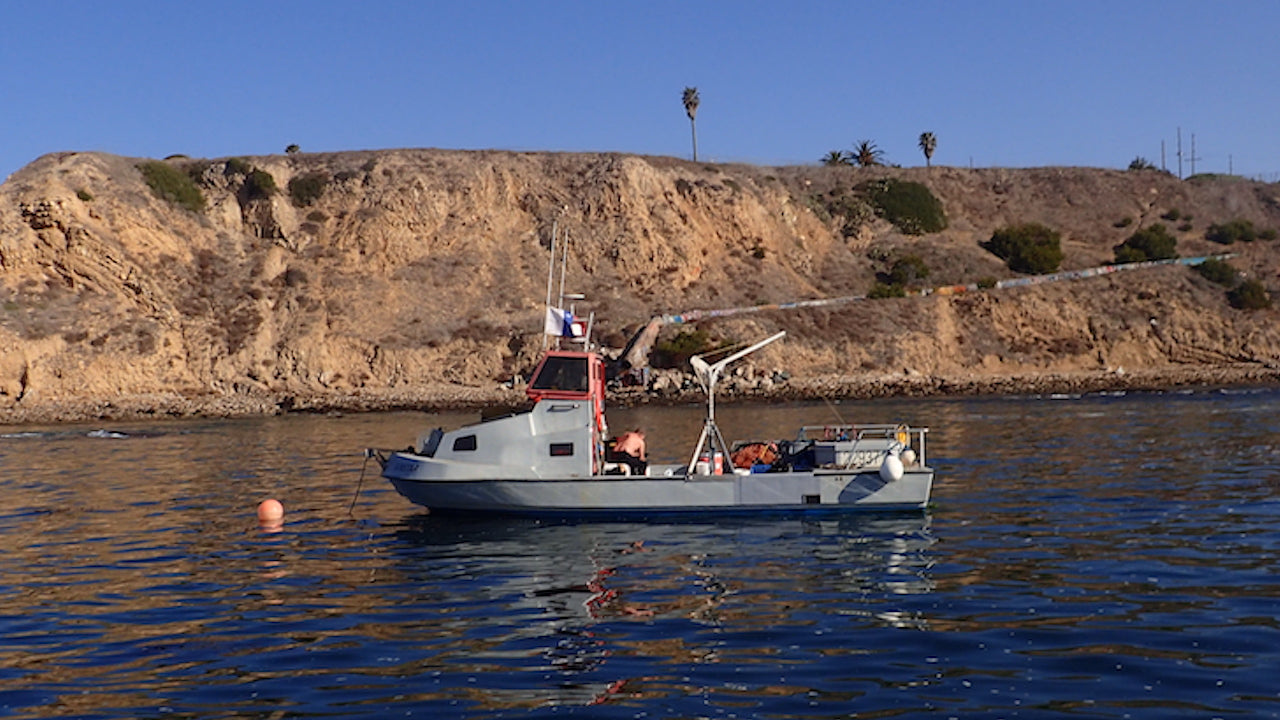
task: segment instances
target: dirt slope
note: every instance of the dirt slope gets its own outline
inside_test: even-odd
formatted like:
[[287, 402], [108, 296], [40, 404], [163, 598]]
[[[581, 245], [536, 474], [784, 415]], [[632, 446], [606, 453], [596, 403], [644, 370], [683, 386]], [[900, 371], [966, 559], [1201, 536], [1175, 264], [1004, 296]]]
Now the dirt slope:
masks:
[[[1203, 237], [1209, 224], [1244, 218], [1260, 228], [1280, 228], [1280, 186], [1228, 179], [1182, 181], [1162, 173], [1070, 168], [1005, 169], [878, 169], [712, 165], [629, 155], [401, 150], [167, 162], [197, 175], [207, 206], [197, 214], [155, 197], [134, 159], [90, 153], [46, 155], [0, 185], [0, 423], [159, 412], [170, 414], [264, 412], [301, 407], [380, 407], [487, 401], [505, 394], [500, 384], [529, 369], [537, 356], [552, 227], [572, 238], [567, 285], [596, 313], [595, 337], [616, 348], [655, 314], [864, 294], [895, 258], [918, 253], [932, 270], [928, 285], [1014, 275], [979, 245], [1003, 224], [1036, 221], [1062, 232], [1066, 269], [1101, 265], [1134, 229], [1161, 221], [1175, 231], [1181, 256], [1223, 251]], [[789, 385], [760, 390], [784, 394], [1023, 390], [1046, 377], [1145, 377], [1156, 383], [1202, 380], [1270, 381], [1280, 364], [1277, 309], [1244, 312], [1230, 307], [1222, 289], [1183, 267], [1166, 267], [1030, 288], [861, 302], [820, 310], [762, 312], [701, 324], [714, 336], [739, 342], [785, 328], [789, 339], [753, 358], [748, 375], [790, 374]], [[925, 183], [944, 204], [950, 226], [940, 233], [908, 237], [875, 217], [849, 233], [830, 203], [860, 182], [885, 175]], [[1277, 241], [1233, 245], [1235, 267], [1277, 291]], [[288, 184], [310, 179], [319, 196], [307, 206], [293, 201]], [[244, 169], [268, 172], [279, 192], [254, 192]]]

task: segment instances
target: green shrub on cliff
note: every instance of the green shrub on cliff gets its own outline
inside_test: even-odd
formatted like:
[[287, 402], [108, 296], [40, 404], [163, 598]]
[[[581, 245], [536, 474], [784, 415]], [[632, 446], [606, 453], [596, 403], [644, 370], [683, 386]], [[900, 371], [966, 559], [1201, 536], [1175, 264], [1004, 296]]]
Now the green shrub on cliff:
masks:
[[308, 207], [321, 197], [329, 181], [329, 174], [322, 172], [311, 172], [292, 178], [288, 184], [288, 190], [295, 207]]
[[1246, 280], [1227, 293], [1228, 299], [1233, 308], [1246, 310], [1265, 309], [1271, 307], [1271, 300], [1264, 286], [1258, 280]]
[[895, 261], [887, 274], [886, 278], [890, 284], [894, 284], [906, 287], [920, 280], [927, 278], [930, 274], [930, 270], [920, 255], [908, 254]]
[[247, 197], [252, 200], [267, 199], [278, 193], [278, 186], [273, 176], [265, 170], [254, 168], [247, 175], [244, 184], [244, 191]]
[[1060, 244], [1060, 236], [1058, 232], [1038, 223], [1026, 223], [998, 229], [982, 247], [1006, 261], [1007, 267], [1016, 272], [1034, 274], [1043, 274], [1055, 272], [1065, 257]]
[[1178, 257], [1176, 250], [1176, 240], [1163, 225], [1157, 223], [1134, 233], [1130, 238], [1113, 248], [1116, 263], [1126, 263], [1170, 259]]
[[875, 209], [862, 197], [847, 190], [836, 189], [822, 195], [809, 195], [804, 198], [805, 203], [817, 218], [826, 224], [838, 224], [841, 234], [845, 237], [855, 236], [864, 225], [876, 215]]
[[868, 293], [867, 298], [872, 299], [898, 298], [906, 296], [906, 289], [900, 284], [885, 283], [877, 281]]
[[1205, 239], [1219, 244], [1228, 245], [1238, 242], [1253, 242], [1261, 237], [1249, 220], [1238, 219], [1219, 224], [1212, 224], [1206, 232]]
[[146, 161], [137, 166], [151, 190], [156, 197], [193, 212], [203, 212], [205, 205], [205, 199], [200, 189], [190, 175], [165, 162], [159, 161]]
[[859, 186], [858, 191], [873, 207], [877, 215], [887, 220], [905, 234], [916, 235], [939, 232], [947, 227], [947, 220], [941, 203], [926, 186], [920, 183], [893, 179], [882, 179], [868, 182]]
[[1227, 287], [1232, 287], [1238, 279], [1238, 273], [1229, 263], [1215, 258], [1210, 258], [1195, 266], [1194, 270], [1202, 276], [1214, 283]]
[[1227, 292], [1227, 298], [1232, 307], [1244, 310], [1264, 309], [1271, 307], [1271, 300], [1264, 286], [1257, 280], [1239, 281], [1239, 275], [1235, 269], [1225, 261], [1211, 258], [1194, 267], [1194, 270], [1214, 283], [1230, 288]]
[[237, 157], [232, 157], [225, 162], [224, 169], [224, 174], [229, 176], [238, 174], [246, 177], [253, 169], [252, 165], [245, 159]]

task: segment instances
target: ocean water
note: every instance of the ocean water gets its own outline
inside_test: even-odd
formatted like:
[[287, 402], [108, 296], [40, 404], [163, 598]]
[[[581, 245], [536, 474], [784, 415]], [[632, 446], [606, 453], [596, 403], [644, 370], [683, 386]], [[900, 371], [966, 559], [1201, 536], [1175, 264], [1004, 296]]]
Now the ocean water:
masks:
[[[801, 423], [904, 421], [931, 426], [927, 459], [938, 471], [933, 507], [921, 513], [643, 523], [455, 520], [430, 515], [397, 495], [362, 458], [363, 447], [405, 447], [425, 428], [468, 422], [471, 414], [390, 414], [0, 428], [0, 716], [18, 718], [500, 718], [579, 716], [595, 718], [1221, 718], [1280, 716], [1280, 570], [1280, 391], [1201, 390], [1181, 393], [720, 406], [717, 415], [728, 437], [781, 437]], [[700, 407], [611, 411], [613, 427], [645, 426], [655, 460], [680, 460], [702, 425]], [[260, 528], [254, 507], [269, 496], [287, 507], [282, 528]]]

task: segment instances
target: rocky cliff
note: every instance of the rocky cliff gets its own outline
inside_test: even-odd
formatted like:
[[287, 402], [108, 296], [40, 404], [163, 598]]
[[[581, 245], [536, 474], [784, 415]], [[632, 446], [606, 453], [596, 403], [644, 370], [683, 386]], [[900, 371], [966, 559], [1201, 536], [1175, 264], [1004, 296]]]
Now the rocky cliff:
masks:
[[[579, 308], [594, 311], [593, 337], [616, 349], [655, 314], [865, 294], [897, 258], [917, 254], [931, 270], [926, 285], [947, 285], [1015, 275], [980, 245], [1002, 226], [1036, 221], [1061, 232], [1066, 270], [1110, 263], [1114, 246], [1142, 227], [1161, 222], [1175, 234], [1181, 256], [1235, 251], [1234, 267], [1275, 291], [1279, 240], [1220, 246], [1204, 239], [1209, 225], [1244, 219], [1261, 228], [1280, 228], [1280, 187], [1232, 178], [1178, 179], [1163, 173], [1069, 168], [1021, 169], [782, 167], [696, 164], [668, 158], [620, 155], [402, 150], [163, 162], [195, 181], [204, 203], [195, 211], [158, 197], [133, 159], [94, 153], [46, 155], [0, 185], [0, 423], [123, 415], [273, 412], [281, 408], [388, 407], [485, 401], [504, 396], [503, 383], [530, 369], [539, 349], [552, 228], [571, 238], [566, 289], [586, 295]], [[825, 308], [765, 311], [698, 323], [713, 339], [744, 342], [784, 328], [790, 337], [751, 360], [743, 389], [762, 388], [750, 377], [790, 377], [774, 394], [987, 391], [1033, 389], [1046, 378], [1079, 378], [1087, 386], [1140, 377], [1157, 384], [1199, 380], [1274, 382], [1280, 362], [1277, 310], [1234, 310], [1222, 289], [1185, 267], [1171, 266], [1032, 287], [856, 302]], [[851, 188], [884, 177], [922, 182], [942, 202], [949, 226], [936, 234], [906, 235], [884, 220], [849, 207]]]

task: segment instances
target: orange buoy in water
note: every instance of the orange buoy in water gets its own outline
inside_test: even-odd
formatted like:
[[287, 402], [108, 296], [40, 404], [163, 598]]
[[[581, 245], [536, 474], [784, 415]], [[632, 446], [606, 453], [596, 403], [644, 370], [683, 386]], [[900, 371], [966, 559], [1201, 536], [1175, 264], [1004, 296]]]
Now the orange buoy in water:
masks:
[[277, 500], [273, 499], [268, 499], [263, 501], [258, 505], [257, 512], [259, 522], [265, 524], [277, 524], [282, 521], [284, 513], [283, 505]]

